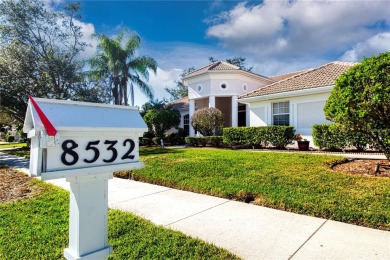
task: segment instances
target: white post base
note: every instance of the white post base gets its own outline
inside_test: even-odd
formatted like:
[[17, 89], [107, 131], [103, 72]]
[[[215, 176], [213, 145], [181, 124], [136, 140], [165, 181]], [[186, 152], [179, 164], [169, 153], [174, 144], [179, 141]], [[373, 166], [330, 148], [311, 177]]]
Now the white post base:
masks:
[[98, 251], [93, 252], [85, 255], [80, 256], [78, 255], [74, 255], [74, 253], [68, 248], [67, 247], [64, 251], [64, 257], [68, 260], [92, 260], [107, 259], [109, 255], [112, 251], [112, 247], [110, 246], [107, 247], [102, 249]]
[[104, 173], [84, 176], [70, 177], [66, 179], [70, 184], [71, 189], [70, 198], [69, 234], [69, 247], [64, 250], [64, 257], [69, 260], [81, 259], [85, 260], [92, 259], [107, 259], [108, 255], [112, 252], [112, 247], [108, 245], [108, 180], [113, 178], [113, 173]]

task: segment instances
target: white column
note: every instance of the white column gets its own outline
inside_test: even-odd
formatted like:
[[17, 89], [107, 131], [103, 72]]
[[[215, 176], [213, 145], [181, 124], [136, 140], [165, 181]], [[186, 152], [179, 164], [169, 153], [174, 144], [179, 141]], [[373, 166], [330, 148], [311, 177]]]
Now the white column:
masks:
[[65, 179], [70, 183], [71, 192], [70, 197], [69, 236], [69, 247], [64, 250], [64, 255], [66, 259], [107, 259], [108, 255], [112, 252], [112, 248], [108, 243], [108, 180], [113, 177], [112, 173], [101, 174], [84, 176], [70, 177]]
[[232, 113], [231, 117], [232, 121], [231, 119], [232, 125], [230, 126], [234, 127], [237, 127], [238, 123], [238, 107], [237, 96], [232, 96], [232, 100], [231, 104], [232, 108], [231, 109]]
[[251, 126], [250, 121], [250, 105], [248, 104], [246, 104], [246, 126]]
[[215, 96], [209, 96], [209, 108], [215, 108]]
[[189, 101], [189, 122], [190, 120], [189, 125], [190, 123], [189, 128], [189, 136], [193, 137], [194, 135], [195, 137], [195, 131], [192, 126], [191, 123], [193, 115], [195, 111], [195, 100], [191, 99]]

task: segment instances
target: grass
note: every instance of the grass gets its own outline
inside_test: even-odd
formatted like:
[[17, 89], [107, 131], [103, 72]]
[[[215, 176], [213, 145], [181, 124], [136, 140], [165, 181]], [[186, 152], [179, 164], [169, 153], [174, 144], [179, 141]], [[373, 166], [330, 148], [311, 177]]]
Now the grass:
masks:
[[5, 144], [0, 144], [0, 149], [11, 148], [16, 148], [25, 147], [28, 145], [25, 143], [9, 143]]
[[[0, 259], [63, 259], [63, 249], [68, 246], [69, 193], [51, 185], [33, 179], [30, 185], [38, 185], [43, 193], [31, 200], [24, 200], [17, 202], [6, 203], [0, 204]], [[239, 259], [225, 250], [224, 250], [196, 239], [191, 238], [178, 232], [154, 225], [150, 222], [128, 213], [115, 210], [109, 210], [109, 242], [113, 247], [113, 253], [108, 259]]]
[[145, 169], [128, 172], [118, 172], [116, 176], [128, 177], [137, 180], [200, 193], [247, 202], [251, 201], [255, 204], [297, 213], [320, 217], [386, 230], [390, 230], [390, 178], [373, 178], [357, 175], [351, 175], [333, 171], [325, 165], [342, 157], [293, 153], [251, 152], [235, 150], [197, 149], [156, 149], [148, 148], [140, 150], [141, 160], [145, 162]]

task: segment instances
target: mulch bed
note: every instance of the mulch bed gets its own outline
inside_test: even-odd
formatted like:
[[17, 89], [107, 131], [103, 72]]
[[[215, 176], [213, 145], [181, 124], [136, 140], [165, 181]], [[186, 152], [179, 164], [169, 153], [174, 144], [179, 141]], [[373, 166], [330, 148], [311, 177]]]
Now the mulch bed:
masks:
[[32, 185], [31, 178], [24, 174], [13, 170], [10, 168], [0, 168], [0, 203], [4, 203], [8, 202], [17, 201], [23, 199], [30, 199], [40, 192], [40, 190], [36, 185]]
[[[359, 174], [367, 176], [376, 177], [390, 177], [390, 164], [388, 160], [369, 160], [357, 159], [355, 160], [344, 160], [336, 164], [332, 167], [334, 170], [350, 174]], [[379, 170], [376, 175], [377, 164], [379, 166]]]

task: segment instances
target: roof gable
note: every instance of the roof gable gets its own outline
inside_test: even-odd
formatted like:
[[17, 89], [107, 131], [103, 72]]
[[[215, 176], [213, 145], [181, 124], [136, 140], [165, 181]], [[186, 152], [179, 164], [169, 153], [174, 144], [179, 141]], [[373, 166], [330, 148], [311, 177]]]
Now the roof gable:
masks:
[[213, 63], [195, 70], [190, 72], [185, 75], [184, 74], [184, 78], [197, 75], [204, 73], [208, 71], [212, 71], [233, 70], [240, 70], [240, 67], [234, 65], [223, 61], [218, 61]]
[[271, 83], [275, 81], [267, 77], [248, 71], [242, 69], [238, 66], [229, 63], [224, 61], [217, 61], [217, 62], [210, 64], [206, 66], [190, 72], [185, 75], [184, 75], [182, 79], [187, 79], [189, 78], [198, 76], [206, 73], [215, 72], [236, 72], [241, 73], [248, 76], [257, 78], [258, 79], [267, 81], [267, 83]]

